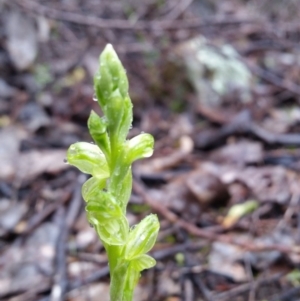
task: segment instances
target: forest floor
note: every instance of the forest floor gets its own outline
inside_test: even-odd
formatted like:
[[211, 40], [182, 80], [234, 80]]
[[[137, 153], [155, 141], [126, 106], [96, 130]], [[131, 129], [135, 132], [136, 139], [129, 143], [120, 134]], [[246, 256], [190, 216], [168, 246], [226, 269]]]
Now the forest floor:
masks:
[[137, 162], [133, 168], [134, 179], [133, 192], [128, 209], [128, 218], [132, 226], [151, 211], [158, 214], [161, 224], [158, 240], [151, 254], [157, 261], [156, 267], [143, 273], [136, 290], [135, 301], [264, 301], [300, 301], [300, 44], [299, 1], [191, 0], [98, 1], [88, 0], [64, 1], [0, 0], [0, 300], [21, 301], [108, 301], [109, 279], [107, 260], [103, 246], [86, 220], [80, 185], [88, 178], [64, 162], [68, 145], [78, 141], [91, 141], [86, 124], [91, 109], [100, 112], [97, 103], [93, 101], [93, 76], [98, 67], [98, 56], [108, 42], [113, 44], [127, 71], [134, 110], [134, 120], [131, 137], [145, 131], [155, 136], [155, 152], [151, 158]]

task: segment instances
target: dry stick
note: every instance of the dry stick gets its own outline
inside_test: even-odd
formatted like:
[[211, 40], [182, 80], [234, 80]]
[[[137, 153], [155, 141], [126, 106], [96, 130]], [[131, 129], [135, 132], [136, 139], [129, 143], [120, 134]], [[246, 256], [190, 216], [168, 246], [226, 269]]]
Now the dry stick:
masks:
[[300, 288], [299, 286], [290, 289], [284, 292], [279, 295], [278, 294], [270, 299], [270, 301], [288, 301], [293, 300], [294, 297], [299, 296], [300, 292]]
[[164, 17], [164, 19], [173, 20], [177, 19], [192, 3], [195, 0], [179, 0], [177, 5], [167, 14]]
[[51, 301], [64, 301], [64, 296], [67, 291], [68, 286], [67, 271], [66, 248], [66, 244], [69, 231], [75, 222], [80, 210], [82, 202], [81, 193], [81, 186], [82, 182], [86, 179], [86, 175], [80, 175], [77, 180], [77, 181], [71, 202], [70, 202], [68, 210], [66, 215], [63, 207], [59, 208], [59, 212], [58, 210], [61, 232], [57, 244], [57, 252], [56, 256], [57, 270], [55, 277], [55, 283], [52, 289], [51, 294]]
[[203, 22], [202, 19], [196, 18], [192, 18], [185, 20], [165, 20], [143, 21], [132, 22], [127, 20], [113, 19], [103, 19], [92, 16], [86, 16], [76, 13], [58, 10], [42, 5], [30, 0], [21, 0], [23, 1], [14, 0], [14, 2], [23, 8], [48, 17], [48, 18], [60, 20], [87, 26], [91, 26], [106, 29], [125, 29], [148, 30], [153, 30], [157, 29], [161, 30], [174, 29], [196, 28], [204, 26], [218, 26], [246, 24], [255, 22], [254, 20], [236, 19], [227, 20], [229, 19], [214, 20], [207, 22]]
[[82, 206], [81, 186], [87, 180], [87, 176], [83, 174], [80, 174], [77, 179], [77, 181], [73, 195], [72, 201], [71, 201], [69, 206], [68, 211], [66, 218], [66, 222], [68, 229], [71, 229], [75, 222]]
[[[46, 293], [51, 287], [51, 282], [46, 280], [42, 280], [44, 281], [38, 284], [40, 285], [30, 288], [25, 292], [13, 297], [5, 299], [6, 300], [17, 301], [28, 301], [37, 300], [37, 296], [41, 294]], [[5, 300], [4, 299], [0, 299], [3, 300]]]
[[251, 71], [259, 77], [268, 82], [278, 87], [293, 93], [294, 94], [300, 96], [300, 86], [296, 84], [295, 83], [285, 79], [282, 79], [273, 73], [267, 70], [265, 70], [257, 66], [247, 64]]
[[[214, 295], [211, 300], [214, 301], [228, 301], [237, 296], [248, 291], [252, 288], [253, 284], [254, 283], [246, 283], [232, 289], [226, 292], [224, 292]], [[254, 282], [255, 286], [257, 287], [271, 283], [276, 281], [280, 279], [283, 275], [283, 273], [278, 273], [276, 274], [271, 276], [267, 278], [259, 279], [255, 281]]]
[[173, 255], [179, 252], [188, 251], [197, 251], [207, 245], [202, 242], [198, 242], [194, 243], [185, 243], [177, 245], [172, 246], [164, 249], [155, 251], [150, 254], [157, 260], [161, 260], [166, 257]]
[[68, 291], [69, 292], [73, 290], [81, 287], [81, 286], [89, 284], [93, 282], [97, 281], [102, 278], [109, 275], [109, 267], [107, 266], [103, 268], [102, 268], [96, 272], [93, 273], [87, 277], [83, 279], [74, 280], [74, 281], [69, 284]]
[[[211, 297], [212, 293], [206, 288], [198, 274], [205, 271], [207, 269], [204, 265], [196, 266], [194, 260], [191, 259], [189, 255], [191, 255], [185, 251], [184, 253], [185, 257], [185, 265], [189, 267], [193, 267], [188, 275], [190, 279], [196, 286], [202, 294], [205, 300], [211, 300]], [[187, 240], [188, 239], [187, 232], [185, 235], [185, 239]]]
[[193, 287], [191, 279], [190, 280], [187, 276], [183, 281], [184, 295], [184, 301], [191, 301], [195, 300], [195, 298], [194, 287]]
[[192, 275], [192, 279], [195, 284], [200, 292], [201, 292], [205, 300], [206, 301], [211, 301], [212, 299], [212, 293], [205, 285], [201, 277], [197, 277], [194, 275]]
[[143, 185], [136, 180], [135, 180], [133, 184], [133, 188], [144, 200], [152, 209], [163, 216], [168, 220], [173, 223], [181, 227], [193, 235], [206, 239], [211, 242], [216, 241], [235, 245], [248, 251], [252, 251], [256, 252], [265, 251], [276, 250], [282, 253], [289, 254], [293, 253], [300, 254], [300, 246], [293, 246], [289, 247], [287, 246], [274, 244], [272, 245], [254, 244], [250, 242], [238, 242], [233, 239], [229, 237], [224, 235], [220, 235], [213, 232], [201, 229], [194, 225], [180, 218], [160, 203], [152, 198], [149, 197], [149, 195]]
[[58, 216], [58, 223], [60, 230], [59, 237], [57, 241], [56, 252], [56, 272], [54, 276], [54, 284], [52, 288], [50, 297], [50, 301], [63, 301], [67, 285], [66, 257], [65, 251], [65, 247], [68, 231], [67, 226], [65, 220], [65, 209], [62, 205], [58, 210], [57, 214]]
[[300, 144], [300, 134], [281, 134], [273, 133], [269, 131], [254, 123], [251, 119], [250, 112], [247, 110], [245, 110], [235, 116], [233, 120], [216, 131], [209, 132], [209, 135], [205, 132], [199, 134], [195, 136], [195, 143], [196, 147], [201, 149], [213, 147], [228, 137], [232, 135], [251, 134], [257, 138], [268, 144], [292, 145], [299, 146]]
[[70, 198], [70, 194], [71, 195], [69, 191], [66, 191], [66, 192], [60, 200], [54, 203], [52, 203], [48, 205], [40, 212], [34, 215], [29, 221], [23, 233], [24, 234], [26, 235], [29, 234], [37, 227], [49, 216], [62, 205], [67, 202]]

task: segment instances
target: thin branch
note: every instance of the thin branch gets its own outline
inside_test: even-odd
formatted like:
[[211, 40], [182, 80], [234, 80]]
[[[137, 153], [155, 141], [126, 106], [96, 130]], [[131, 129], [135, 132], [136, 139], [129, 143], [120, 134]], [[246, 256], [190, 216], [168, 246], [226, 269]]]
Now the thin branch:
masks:
[[128, 20], [112, 19], [104, 19], [92, 16], [87, 16], [76, 13], [58, 10], [39, 4], [31, 0], [13, 0], [14, 2], [27, 11], [31, 11], [37, 14], [44, 15], [49, 18], [78, 24], [86, 26], [91, 26], [106, 29], [120, 29], [124, 30], [128, 29], [143, 30], [160, 30], [177, 29], [196, 28], [204, 26], [218, 26], [235, 25], [252, 23], [256, 20], [234, 19], [224, 19], [208, 21], [203, 22], [200, 18], [192, 18], [185, 20], [162, 20], [140, 21], [133, 22]]
[[177, 19], [192, 3], [195, 0], [180, 0], [176, 6], [167, 14], [164, 17], [164, 19], [173, 20]]
[[[228, 291], [224, 292], [214, 295], [213, 296], [212, 300], [215, 301], [228, 301], [237, 296], [250, 290], [253, 284], [251, 283], [246, 283], [241, 285], [240, 285]], [[280, 278], [284, 275], [281, 273], [276, 273], [276, 274], [266, 278], [261, 278], [254, 281], [255, 286], [258, 287], [266, 285], [280, 280]]]

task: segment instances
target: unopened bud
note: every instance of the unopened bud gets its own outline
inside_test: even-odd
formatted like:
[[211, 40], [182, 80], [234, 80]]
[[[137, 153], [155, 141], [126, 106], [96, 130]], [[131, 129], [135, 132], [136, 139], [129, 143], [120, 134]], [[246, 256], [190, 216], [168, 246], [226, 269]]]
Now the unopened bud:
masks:
[[148, 252], [152, 248], [155, 243], [158, 234], [159, 228], [159, 222], [157, 216], [153, 214], [150, 214], [141, 221], [134, 229], [130, 231], [128, 241], [125, 247], [124, 255], [127, 260], [131, 260], [139, 256]]

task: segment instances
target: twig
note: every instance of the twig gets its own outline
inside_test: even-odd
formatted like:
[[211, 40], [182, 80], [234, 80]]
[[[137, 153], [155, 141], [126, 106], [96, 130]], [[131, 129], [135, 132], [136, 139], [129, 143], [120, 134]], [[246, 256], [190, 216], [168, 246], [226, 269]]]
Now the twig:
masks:
[[55, 277], [55, 283], [52, 288], [50, 301], [64, 301], [64, 296], [67, 291], [68, 286], [67, 271], [66, 248], [66, 243], [69, 231], [75, 222], [81, 207], [82, 201], [80, 188], [86, 177], [85, 175], [80, 175], [77, 180], [77, 181], [73, 195], [73, 197], [69, 205], [67, 213], [66, 214], [63, 206], [58, 209], [58, 215], [61, 232], [57, 244], [56, 260], [57, 266], [57, 271]]
[[51, 282], [47, 280], [43, 280], [40, 284], [40, 285], [30, 288], [25, 292], [13, 297], [3, 298], [1, 296], [1, 300], [17, 301], [29, 301], [36, 300], [37, 296], [41, 294], [46, 293], [51, 287]]
[[235, 245], [248, 251], [258, 252], [265, 251], [276, 250], [282, 253], [289, 254], [293, 253], [300, 254], [300, 246], [289, 246], [273, 244], [273, 245], [254, 244], [250, 242], [238, 242], [231, 238], [227, 236], [214, 233], [214, 232], [201, 229], [194, 225], [180, 218], [175, 214], [168, 209], [159, 202], [149, 197], [149, 195], [143, 185], [136, 180], [135, 180], [133, 184], [134, 190], [143, 197], [144, 201], [155, 211], [163, 216], [168, 220], [184, 229], [189, 233], [196, 236], [206, 239], [211, 242], [216, 241]]
[[224, 292], [214, 295], [212, 299], [210, 300], [217, 301], [228, 301], [237, 296], [250, 290], [253, 286], [254, 285], [257, 287], [271, 283], [279, 280], [283, 275], [283, 273], [278, 273], [270, 277], [256, 280], [256, 281], [249, 283], [243, 284], [228, 291]]
[[195, 300], [195, 299], [194, 289], [191, 281], [188, 277], [186, 277], [183, 282], [184, 292], [184, 301], [191, 301]]
[[251, 119], [250, 112], [247, 110], [245, 110], [240, 113], [229, 123], [225, 125], [220, 129], [216, 131], [202, 132], [195, 137], [195, 144], [197, 148], [204, 149], [215, 147], [224, 141], [230, 136], [235, 135], [241, 135], [250, 134], [261, 140], [266, 143], [272, 145], [276, 144], [283, 145], [289, 145], [300, 146], [300, 134], [281, 134], [273, 133], [269, 131], [254, 123]]
[[67, 286], [67, 273], [66, 262], [65, 245], [68, 233], [68, 231], [65, 220], [65, 209], [61, 206], [58, 210], [59, 227], [61, 231], [57, 242], [56, 253], [56, 273], [54, 277], [54, 284], [52, 288], [51, 293], [50, 301], [63, 301]]
[[169, 247], [169, 248], [164, 249], [155, 251], [151, 254], [156, 260], [161, 260], [166, 257], [170, 256], [179, 252], [188, 251], [197, 251], [207, 245], [202, 242], [198, 242], [196, 243], [186, 243]]
[[164, 19], [173, 20], [177, 19], [188, 7], [192, 4], [193, 0], [179, 0], [178, 3], [169, 13], [164, 16]]
[[116, 29], [155, 30], [181, 29], [192, 28], [196, 28], [204, 26], [218, 26], [235, 25], [246, 24], [255, 22], [254, 20], [236, 19], [227, 20], [229, 19], [211, 20], [213, 21], [205, 22], [198, 18], [192, 18], [185, 20], [165, 20], [143, 21], [132, 22], [127, 20], [113, 19], [102, 19], [97, 17], [81, 15], [81, 14], [58, 10], [42, 5], [30, 0], [14, 0], [14, 2], [23, 8], [30, 11], [47, 16], [48, 18], [60, 20], [87, 26], [92, 26], [104, 29]]
[[269, 71], [263, 69], [257, 66], [249, 65], [248, 63], [248, 66], [253, 73], [264, 80], [278, 87], [291, 92], [296, 95], [300, 96], [300, 86], [286, 79], [282, 79], [273, 73]]
[[199, 290], [202, 294], [203, 296], [206, 301], [211, 301], [212, 299], [212, 292], [206, 287], [201, 278], [196, 275], [191, 274], [193, 275], [191, 275], [193, 281]]
[[107, 266], [103, 268], [102, 268], [89, 276], [83, 279], [80, 279], [76, 280], [69, 284], [68, 291], [68, 292], [72, 290], [76, 289], [84, 285], [86, 285], [99, 280], [100, 279], [108, 275], [109, 273], [109, 267]]
[[279, 294], [277, 294], [269, 300], [272, 301], [290, 301], [294, 299], [292, 298], [299, 296], [300, 292], [300, 287], [295, 287]]
[[107, 264], [108, 262], [107, 256], [102, 254], [98, 254], [82, 252], [76, 252], [76, 254], [72, 254], [74, 253], [72, 250], [71, 254], [69, 254], [70, 257], [75, 258], [82, 261], [92, 262], [98, 264]]
[[87, 178], [87, 176], [82, 174], [80, 176], [79, 174], [77, 181], [73, 195], [73, 197], [71, 201], [69, 206], [68, 211], [66, 218], [66, 226], [67, 224], [68, 229], [71, 229], [80, 211], [82, 204], [81, 187]]
[[54, 203], [52, 203], [48, 205], [40, 212], [34, 215], [29, 221], [23, 233], [27, 235], [28, 234], [29, 234], [38, 226], [49, 216], [56, 210], [66, 202], [69, 200], [70, 196], [71, 195], [69, 191], [66, 191], [66, 192], [60, 200]]

